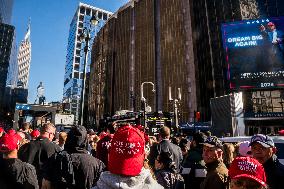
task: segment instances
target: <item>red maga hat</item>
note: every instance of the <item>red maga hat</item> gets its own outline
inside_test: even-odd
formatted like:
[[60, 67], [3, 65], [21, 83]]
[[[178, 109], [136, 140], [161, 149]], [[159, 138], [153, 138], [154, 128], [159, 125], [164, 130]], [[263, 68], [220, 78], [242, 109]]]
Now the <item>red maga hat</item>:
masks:
[[276, 25], [272, 22], [268, 22], [267, 26], [268, 25], [269, 26], [273, 26]]
[[116, 174], [130, 176], [134, 176], [138, 175], [141, 171], [143, 166], [145, 155], [145, 144], [144, 133], [138, 129], [132, 126], [128, 125], [119, 128], [116, 132], [111, 142], [109, 157], [108, 168], [111, 173]]
[[30, 133], [31, 137], [37, 138], [37, 136], [38, 138], [40, 134], [39, 130], [36, 129], [34, 130]]
[[21, 137], [17, 134], [7, 134], [2, 137], [1, 136], [0, 143], [0, 151], [5, 151], [3, 152], [10, 151], [14, 150], [18, 148]]
[[256, 159], [249, 157], [236, 157], [232, 163], [229, 169], [229, 175], [231, 179], [244, 178], [249, 178], [256, 181], [257, 182], [264, 186], [266, 186], [266, 177], [264, 169], [261, 163], [259, 163]]

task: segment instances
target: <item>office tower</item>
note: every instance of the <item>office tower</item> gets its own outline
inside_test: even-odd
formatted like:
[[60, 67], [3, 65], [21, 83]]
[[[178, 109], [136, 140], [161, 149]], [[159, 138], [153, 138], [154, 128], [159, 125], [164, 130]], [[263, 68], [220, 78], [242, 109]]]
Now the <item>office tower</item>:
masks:
[[0, 23], [10, 24], [11, 22], [12, 12], [13, 4], [13, 0], [0, 0]]
[[13, 44], [14, 32], [15, 29], [14, 26], [12, 26], [2, 23], [0, 23], [0, 115], [3, 110], [3, 105], [4, 99], [3, 101], [6, 84], [8, 74], [8, 70], [10, 59], [12, 44]]
[[18, 62], [18, 85], [26, 89], [28, 89], [28, 85], [30, 69], [31, 57], [31, 47], [32, 49], [30, 38], [31, 29], [30, 27], [30, 23], [29, 23], [27, 31], [25, 35], [24, 40], [22, 40], [19, 46], [18, 57], [17, 56]]
[[[91, 29], [91, 39], [89, 43], [89, 47], [92, 47], [92, 42], [96, 34], [99, 30], [101, 26], [103, 26], [105, 22], [112, 14], [112, 13], [93, 6], [82, 3], [80, 3], [71, 22], [69, 32], [67, 51], [64, 80], [63, 99], [64, 103], [69, 103], [69, 107], [68, 109], [71, 113], [75, 115], [75, 120], [78, 120], [79, 115], [81, 110], [80, 105], [82, 85], [84, 64], [84, 52], [85, 42], [81, 41], [79, 36], [86, 29]], [[90, 20], [94, 14], [99, 20], [98, 25], [90, 28]], [[89, 69], [91, 53], [89, 53], [87, 64], [88, 64], [87, 71], [89, 73]]]

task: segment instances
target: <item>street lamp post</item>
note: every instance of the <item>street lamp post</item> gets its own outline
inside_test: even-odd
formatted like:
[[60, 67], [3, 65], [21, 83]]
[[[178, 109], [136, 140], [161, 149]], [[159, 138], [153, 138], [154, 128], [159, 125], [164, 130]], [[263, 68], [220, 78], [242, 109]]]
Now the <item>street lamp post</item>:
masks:
[[85, 92], [86, 79], [87, 65], [88, 65], [87, 62], [89, 47], [89, 42], [91, 39], [91, 34], [90, 34], [92, 30], [92, 25], [96, 26], [97, 25], [99, 21], [98, 21], [97, 17], [93, 16], [92, 15], [92, 19], [91, 17], [89, 28], [85, 27], [80, 35], [80, 39], [81, 41], [85, 41], [84, 54], [85, 52], [84, 61], [83, 78], [82, 84], [81, 95], [81, 99], [80, 103], [81, 107], [80, 119], [80, 125], [83, 125], [84, 123], [84, 110]]
[[141, 97], [141, 101], [144, 106], [144, 111], [143, 109], [144, 113], [144, 126], [146, 130], [147, 126], [147, 122], [146, 120], [147, 118], [146, 111], [147, 105], [147, 101], [145, 97], [144, 98], [143, 89], [144, 84], [151, 84], [153, 88], [152, 91], [153, 92], [155, 92], [155, 86], [153, 82], [143, 82], [140, 87]]
[[178, 97], [177, 99], [173, 99], [171, 93], [171, 87], [169, 87], [169, 101], [173, 102], [174, 108], [174, 113], [175, 127], [178, 131], [179, 130], [179, 126], [178, 124], [179, 120], [178, 115], [178, 106], [179, 102], [181, 99], [181, 91], [179, 87], [178, 90]]

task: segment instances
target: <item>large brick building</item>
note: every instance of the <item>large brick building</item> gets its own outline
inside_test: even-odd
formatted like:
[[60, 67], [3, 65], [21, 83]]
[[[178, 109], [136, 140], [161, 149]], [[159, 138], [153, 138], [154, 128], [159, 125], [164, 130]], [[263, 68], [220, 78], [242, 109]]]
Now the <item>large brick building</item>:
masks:
[[111, 17], [100, 31], [93, 46], [88, 107], [90, 113], [89, 120], [92, 124], [102, 118], [104, 114], [113, 115], [115, 111], [125, 109], [136, 111], [141, 110], [141, 96], [140, 87], [143, 82], [155, 82], [156, 93], [152, 93], [152, 85], [144, 85], [144, 96], [153, 111], [173, 111], [173, 104], [169, 100], [169, 87], [171, 87], [172, 97], [177, 98], [177, 90], [181, 89], [181, 99], [179, 103], [180, 117], [182, 121], [192, 121], [196, 110], [201, 112], [201, 121], [207, 121], [211, 120], [210, 105], [210, 98], [221, 96], [230, 92], [225, 76], [226, 66], [223, 51], [221, 35], [221, 24], [225, 22], [275, 16], [284, 15], [282, 2], [278, 0], [272, 2], [260, 0], [200, 0], [196, 1], [184, 0], [133, 0], [121, 8]]

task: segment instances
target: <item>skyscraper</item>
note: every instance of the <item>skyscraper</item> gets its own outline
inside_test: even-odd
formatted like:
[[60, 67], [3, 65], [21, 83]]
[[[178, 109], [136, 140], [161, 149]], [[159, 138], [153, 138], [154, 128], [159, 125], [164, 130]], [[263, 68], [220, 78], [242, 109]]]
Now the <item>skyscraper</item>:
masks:
[[11, 50], [13, 42], [15, 28], [13, 26], [6, 24], [0, 23], [0, 116], [3, 109], [3, 104], [4, 100], [3, 100], [6, 84], [10, 59]]
[[11, 22], [12, 11], [13, 5], [13, 0], [0, 0], [0, 23], [10, 24]]
[[[96, 34], [99, 30], [104, 24], [107, 19], [112, 15], [112, 13], [83, 3], [79, 3], [79, 5], [71, 22], [69, 32], [65, 70], [64, 82], [63, 97], [63, 101], [70, 103], [69, 110], [70, 112], [75, 115], [75, 120], [77, 120], [79, 116], [80, 110], [80, 104], [82, 85], [84, 65], [84, 51], [85, 43], [82, 41], [80, 41], [80, 34], [86, 29], [91, 29], [91, 38], [92, 38], [88, 47], [92, 46], [93, 39]], [[93, 15], [99, 19], [99, 24], [92, 29], [90, 27], [90, 20]], [[89, 69], [91, 53], [89, 53], [88, 59], [87, 64], [88, 62], [87, 72], [89, 72]]]
[[28, 87], [29, 76], [31, 59], [31, 49], [30, 32], [31, 32], [30, 23], [29, 23], [27, 31], [25, 35], [24, 40], [22, 40], [19, 47], [18, 56], [18, 83], [22, 85], [23, 87], [23, 88], [27, 89]]

